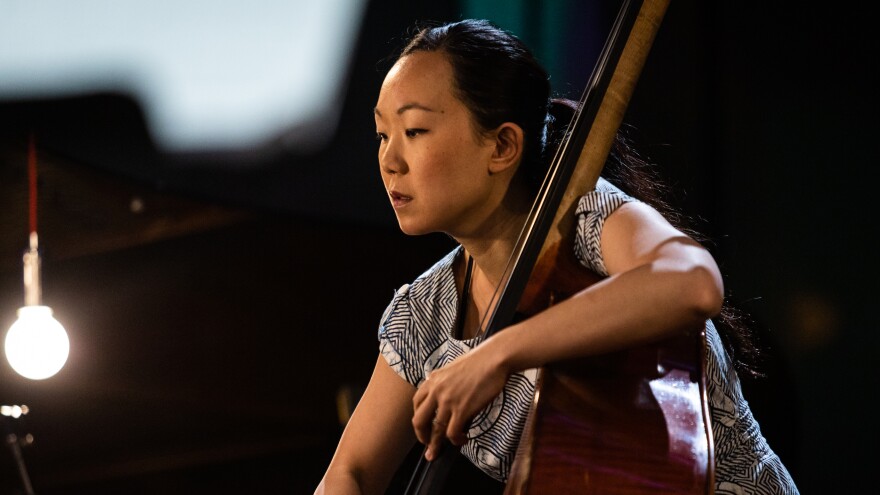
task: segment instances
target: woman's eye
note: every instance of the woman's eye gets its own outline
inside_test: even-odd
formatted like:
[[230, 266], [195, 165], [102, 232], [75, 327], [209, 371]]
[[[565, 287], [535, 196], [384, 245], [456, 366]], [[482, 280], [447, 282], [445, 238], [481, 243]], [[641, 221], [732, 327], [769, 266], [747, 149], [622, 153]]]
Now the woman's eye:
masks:
[[413, 129], [407, 129], [405, 132], [407, 137], [411, 137], [409, 138], [415, 137], [420, 134], [427, 132], [425, 129], [419, 129], [415, 128]]
[[383, 133], [379, 132], [377, 132], [375, 136], [375, 139], [380, 142], [384, 141], [387, 139], [387, 135]]

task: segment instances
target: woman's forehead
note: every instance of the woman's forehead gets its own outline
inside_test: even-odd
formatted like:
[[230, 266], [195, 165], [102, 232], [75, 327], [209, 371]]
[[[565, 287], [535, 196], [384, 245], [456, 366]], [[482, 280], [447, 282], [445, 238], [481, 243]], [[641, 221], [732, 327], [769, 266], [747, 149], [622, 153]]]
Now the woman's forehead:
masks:
[[452, 69], [445, 56], [434, 52], [417, 52], [401, 58], [387, 74], [380, 91], [377, 109], [383, 114], [390, 111], [397, 112], [405, 106], [422, 106], [440, 111], [440, 106], [448, 105], [449, 101], [455, 99], [452, 90]]

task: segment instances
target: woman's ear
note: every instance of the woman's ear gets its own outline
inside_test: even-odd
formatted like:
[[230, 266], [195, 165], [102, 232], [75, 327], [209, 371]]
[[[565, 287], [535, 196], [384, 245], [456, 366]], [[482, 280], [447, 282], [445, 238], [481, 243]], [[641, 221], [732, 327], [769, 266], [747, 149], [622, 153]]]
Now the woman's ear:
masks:
[[495, 148], [489, 164], [489, 170], [490, 174], [496, 174], [512, 168], [519, 163], [523, 153], [524, 135], [522, 128], [514, 123], [507, 122], [500, 125], [494, 132]]

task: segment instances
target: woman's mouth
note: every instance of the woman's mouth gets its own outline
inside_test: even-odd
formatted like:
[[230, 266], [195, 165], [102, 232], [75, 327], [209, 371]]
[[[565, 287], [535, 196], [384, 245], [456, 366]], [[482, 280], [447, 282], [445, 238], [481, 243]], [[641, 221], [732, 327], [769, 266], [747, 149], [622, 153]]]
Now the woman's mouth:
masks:
[[408, 204], [412, 201], [412, 197], [408, 196], [392, 190], [389, 193], [392, 205], [395, 209], [400, 208]]

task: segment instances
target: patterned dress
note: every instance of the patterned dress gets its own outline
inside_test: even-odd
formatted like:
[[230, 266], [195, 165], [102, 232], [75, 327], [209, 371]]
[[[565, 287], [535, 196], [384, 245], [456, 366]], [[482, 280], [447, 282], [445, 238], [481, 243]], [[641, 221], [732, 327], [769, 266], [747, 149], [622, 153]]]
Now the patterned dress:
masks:
[[[394, 371], [417, 388], [430, 372], [451, 362], [478, 344], [476, 340], [459, 340], [454, 338], [459, 296], [455, 283], [453, 263], [463, 250], [460, 245], [414, 281], [398, 289], [382, 317], [379, 329], [380, 352]], [[739, 380], [714, 326], [710, 319], [706, 324], [708, 350], [707, 383], [715, 450], [716, 494], [798, 494], [797, 489], [786, 468], [767, 443], [742, 394]], [[537, 373], [533, 368], [510, 376], [501, 394], [472, 421], [468, 435], [469, 440], [460, 451], [485, 473], [500, 481], [507, 479], [532, 400]], [[578, 232], [575, 250], [580, 262], [597, 273], [607, 276], [600, 247], [600, 238], [605, 219], [622, 204], [635, 200], [600, 177], [596, 189], [580, 199], [577, 210]]]

